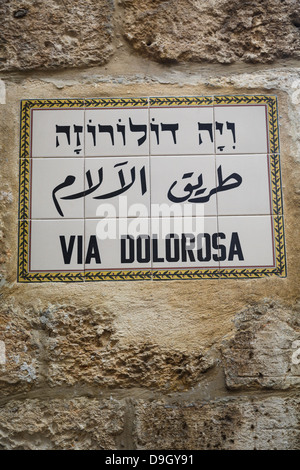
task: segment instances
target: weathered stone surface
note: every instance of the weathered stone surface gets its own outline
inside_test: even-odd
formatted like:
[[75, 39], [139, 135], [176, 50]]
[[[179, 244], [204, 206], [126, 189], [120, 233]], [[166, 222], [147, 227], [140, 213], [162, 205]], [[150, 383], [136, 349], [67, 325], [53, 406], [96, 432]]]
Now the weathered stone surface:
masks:
[[113, 323], [114, 316], [102, 309], [77, 308], [69, 305], [49, 305], [47, 309], [19, 308], [11, 304], [3, 304], [0, 310], [0, 340], [3, 347], [2, 360], [0, 364], [0, 397], [36, 389], [42, 385], [54, 387], [79, 385], [92, 386], [125, 388], [132, 387], [140, 387], [171, 390], [186, 389], [198, 383], [205, 372], [214, 366], [216, 359], [213, 352], [204, 353], [199, 349], [191, 353], [175, 348], [168, 348], [151, 341], [131, 341], [124, 344], [116, 333]]
[[294, 398], [271, 397], [266, 399], [252, 398], [224, 399], [205, 403], [181, 401], [177, 402], [136, 400], [133, 404], [134, 419], [126, 413], [127, 404], [124, 400], [87, 398], [42, 398], [36, 399], [12, 400], [0, 406], [0, 449], [5, 450], [19, 449], [32, 450], [86, 450], [117, 449], [128, 438], [126, 428], [129, 425], [133, 433], [131, 448], [144, 449], [165, 449], [208, 450], [213, 449], [248, 450], [295, 450], [300, 448], [299, 415], [299, 400]]
[[[9, 258], [12, 256], [11, 248], [8, 246], [5, 234], [5, 226], [7, 223], [9, 218], [8, 215], [9, 211], [12, 209], [13, 195], [9, 184], [7, 181], [3, 181], [1, 185], [0, 196], [0, 213], [4, 215], [0, 218], [0, 283], [4, 273], [4, 267]], [[0, 133], [2, 126], [0, 124]]]
[[257, 387], [284, 389], [300, 386], [300, 367], [293, 358], [296, 343], [300, 337], [299, 310], [289, 311], [273, 301], [247, 308], [238, 314], [235, 321], [236, 331], [233, 338], [225, 342], [223, 349], [224, 364], [226, 379], [226, 385], [231, 389]]
[[204, 2], [195, 0], [170, 1], [162, 0], [122, 0], [125, 9], [124, 32], [125, 36], [135, 49], [145, 55], [159, 61], [176, 61], [215, 62], [226, 64], [237, 62], [257, 62], [264, 63], [272, 61], [278, 58], [300, 57], [300, 11], [299, 2], [292, 0], [268, 0], [264, 1], [254, 0], [250, 1], [234, 0], [230, 2], [226, 0], [209, 0]]
[[41, 358], [41, 338], [38, 330], [33, 330], [31, 321], [26, 312], [22, 311], [10, 304], [2, 304], [0, 311], [0, 339], [2, 342], [2, 359], [0, 365], [0, 398], [7, 395], [28, 391], [37, 386], [41, 372], [41, 365], [43, 361]]
[[112, 22], [113, 2], [109, 0], [92, 0], [88, 2], [81, 0], [54, 0], [40, 1], [26, 0], [22, 2], [15, 0], [11, 1], [2, 1], [0, 7], [1, 26], [0, 31], [0, 70], [25, 70], [41, 68], [48, 68], [79, 67], [106, 63], [112, 52]]
[[236, 450], [253, 450], [300, 449], [299, 414], [299, 399], [277, 398], [263, 399], [227, 399], [206, 403], [175, 403], [170, 405], [165, 402], [148, 403], [141, 400], [136, 404], [135, 433], [135, 443], [138, 449], [162, 449], [211, 450], [215, 449]]
[[99, 450], [116, 448], [116, 437], [123, 432], [125, 403], [113, 399], [100, 401], [96, 399], [80, 398], [72, 399], [53, 399], [45, 400], [41, 399], [25, 400], [13, 400], [0, 408], [0, 449], [7, 450]]
[[50, 306], [47, 310], [40, 312], [40, 318], [41, 326], [47, 338], [44, 342], [44, 357], [48, 364], [46, 382], [52, 386], [71, 385], [78, 383], [108, 387], [129, 387], [162, 388], [174, 389], [190, 387], [199, 381], [203, 373], [214, 365], [214, 359], [213, 354], [204, 354], [199, 350], [189, 354], [175, 348], [169, 349], [155, 343], [155, 341], [149, 342], [131, 341], [126, 344], [121, 342], [112, 325], [112, 316], [103, 309], [79, 309], [61, 306]]

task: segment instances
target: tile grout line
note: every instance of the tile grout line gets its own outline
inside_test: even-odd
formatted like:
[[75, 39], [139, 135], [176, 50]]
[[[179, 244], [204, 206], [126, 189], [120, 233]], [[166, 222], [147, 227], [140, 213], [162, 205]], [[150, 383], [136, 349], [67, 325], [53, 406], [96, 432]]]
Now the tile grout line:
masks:
[[[85, 240], [86, 238], [86, 219], [85, 215], [86, 209], [86, 201], [84, 196], [83, 201], [83, 218], [84, 216], [83, 223], [83, 264], [84, 262], [83, 269], [83, 282], [86, 282], [86, 277], [85, 275], [86, 271], [85, 260], [86, 262], [85, 255], [85, 251], [86, 244]], [[83, 179], [83, 190], [85, 190], [85, 183], [86, 185], [85, 177], [86, 171], [85, 173], [86, 167], [86, 103], [87, 99], [85, 97], [84, 100], [84, 131], [83, 135], [84, 139], [84, 154], [83, 156], [84, 160], [83, 164], [84, 168]]]
[[154, 268], [153, 263], [153, 257], [152, 228], [152, 174], [151, 169], [152, 165], [151, 144], [150, 115], [151, 109], [150, 104], [151, 98], [149, 95], [147, 98], [148, 104], [147, 109], [148, 107], [148, 120], [149, 138], [148, 147], [149, 177], [150, 193], [149, 200], [150, 208], [149, 206], [150, 214], [149, 224], [150, 244], [150, 258], [151, 262], [150, 269], [150, 281], [154, 282], [153, 275]]
[[[214, 153], [215, 173], [215, 184], [217, 188], [217, 158], [216, 137], [216, 132], [215, 105], [215, 97], [213, 94], [212, 98], [213, 110], [213, 126], [214, 146]], [[218, 196], [218, 192], [216, 192], [216, 222], [217, 234], [219, 234], [219, 209]], [[218, 263], [219, 264], [218, 271], [219, 269], [218, 278], [218, 282], [220, 279], [220, 270], [221, 268], [219, 259]], [[218, 259], [219, 257], [220, 258], [220, 249], [218, 247]]]

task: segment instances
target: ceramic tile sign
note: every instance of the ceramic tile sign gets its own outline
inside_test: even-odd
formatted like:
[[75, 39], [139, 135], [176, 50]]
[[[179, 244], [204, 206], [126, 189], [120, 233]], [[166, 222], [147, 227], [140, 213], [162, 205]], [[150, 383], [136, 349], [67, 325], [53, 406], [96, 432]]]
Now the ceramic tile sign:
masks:
[[285, 250], [277, 108], [277, 99], [273, 96], [216, 96], [27, 100], [21, 101], [21, 135], [20, 158], [18, 282], [88, 281], [259, 278], [286, 275]]

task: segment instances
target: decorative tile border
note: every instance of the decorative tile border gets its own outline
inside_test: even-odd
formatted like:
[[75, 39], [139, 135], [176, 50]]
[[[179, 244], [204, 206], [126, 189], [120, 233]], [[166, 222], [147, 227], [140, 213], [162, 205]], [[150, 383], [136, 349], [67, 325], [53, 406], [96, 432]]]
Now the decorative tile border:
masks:
[[202, 97], [194, 96], [192, 97], [150, 97], [150, 107], [177, 107], [182, 106], [186, 107], [191, 106], [213, 106], [213, 96], [204, 96]]
[[30, 160], [27, 158], [21, 158], [19, 162], [19, 214], [18, 216], [19, 220], [29, 219], [30, 195]]
[[85, 107], [88, 108], [131, 108], [148, 107], [149, 102], [147, 98], [97, 98], [93, 99], [85, 99]]
[[151, 271], [135, 271], [133, 270], [123, 271], [95, 271], [85, 272], [84, 279], [85, 277], [85, 281], [108, 281], [115, 280], [120, 281], [124, 280], [128, 281], [145, 280], [151, 280], [152, 276]]
[[274, 154], [274, 153], [270, 155], [270, 172], [271, 186], [272, 196], [273, 214], [278, 215], [284, 214], [283, 213], [282, 189], [281, 186], [281, 177], [280, 158], [279, 154]]
[[156, 270], [154, 269], [152, 273], [153, 280], [179, 280], [184, 279], [184, 280], [207, 279], [220, 279], [220, 269], [185, 269], [177, 270], [179, 269], [161, 270]]
[[[189, 97], [160, 97], [138, 98], [57, 99], [25, 100], [21, 102], [19, 195], [18, 276], [18, 282], [70, 282], [124, 280], [176, 280], [183, 279], [187, 280], [202, 279], [238, 279], [261, 278], [276, 276], [286, 277], [286, 262], [280, 161], [280, 155], [277, 100], [275, 96], [245, 95], [236, 95], [237, 96]], [[73, 272], [29, 272], [28, 266], [29, 246], [29, 235], [31, 168], [30, 145], [31, 111], [35, 109], [72, 109], [79, 108], [83, 109], [104, 108], [142, 108], [157, 107], [172, 108], [205, 106], [249, 106], [258, 104], [267, 106], [267, 117], [271, 195], [272, 203], [275, 264], [275, 268], [235, 268], [187, 269], [116, 270]]]

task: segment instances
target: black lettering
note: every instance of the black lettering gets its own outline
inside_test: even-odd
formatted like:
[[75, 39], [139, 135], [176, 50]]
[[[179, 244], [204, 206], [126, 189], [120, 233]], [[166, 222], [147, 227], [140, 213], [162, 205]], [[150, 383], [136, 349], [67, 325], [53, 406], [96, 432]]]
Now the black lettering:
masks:
[[[96, 126], [94, 126], [87, 124], [87, 132], [92, 134], [93, 140], [93, 145], [96, 146]], [[93, 121], [89, 120], [90, 123]]]
[[[126, 144], [125, 130], [125, 126], [120, 124], [117, 124], [117, 132], [119, 132], [122, 134], [123, 142], [124, 147]], [[119, 122], [121, 122], [121, 119], [118, 119]]]
[[111, 142], [113, 146], [114, 144], [114, 136], [113, 127], [109, 125], [104, 125], [98, 124], [98, 128], [100, 133], [109, 133], [111, 138]]
[[85, 263], [88, 264], [90, 263], [92, 258], [94, 258], [96, 263], [101, 265], [101, 261], [100, 254], [98, 246], [97, 239], [96, 235], [91, 235], [90, 238], [88, 247], [86, 255], [86, 259]]
[[[150, 123], [150, 130], [155, 132], [157, 144], [159, 144], [159, 125], [152, 123]], [[152, 118], [152, 121], [155, 121], [155, 118]]]
[[143, 263], [151, 261], [150, 260], [150, 239], [149, 235], [142, 235], [137, 238], [137, 260], [139, 263]]
[[[198, 260], [202, 262], [206, 262], [211, 260], [211, 247], [210, 236], [207, 232], [203, 234], [199, 234], [197, 237], [197, 245], [202, 247], [197, 250], [197, 256]], [[203, 246], [205, 243], [205, 255], [203, 255]]]
[[179, 238], [177, 234], [168, 234], [166, 238], [166, 260], [170, 262], [175, 262], [179, 261], [180, 254], [179, 247]]
[[214, 233], [212, 237], [212, 247], [217, 250], [218, 250], [218, 255], [216, 254], [213, 255], [213, 260], [216, 261], [224, 261], [226, 258], [226, 246], [218, 243], [218, 238], [225, 239], [226, 237], [226, 235], [224, 233], [220, 232], [218, 233]]
[[[66, 134], [68, 144], [70, 145], [70, 126], [62, 126], [56, 125], [56, 133], [65, 133], [65, 136]], [[58, 136], [56, 136], [56, 146], [57, 148], [60, 144], [58, 138]]]
[[164, 259], [159, 257], [158, 254], [158, 242], [157, 235], [154, 235], [153, 238], [152, 242], [153, 250], [153, 262], [164, 262]]
[[[134, 261], [134, 239], [132, 236], [128, 235], [122, 235], [121, 238], [121, 263], [133, 263]], [[126, 246], [130, 247], [129, 248], [129, 253], [127, 256], [127, 251]], [[129, 243], [126, 243], [128, 239]]]
[[83, 235], [82, 237], [81, 235], [77, 237], [77, 260], [78, 264], [81, 264], [83, 261]]
[[69, 243], [67, 248], [66, 243], [65, 236], [59, 236], [61, 245], [64, 262], [66, 264], [70, 264], [74, 246], [75, 240], [75, 235], [71, 235], [70, 238]]
[[[182, 260], [183, 262], [187, 261], [187, 253], [189, 257], [190, 261], [194, 262], [195, 260], [193, 250], [195, 247], [195, 238], [193, 234], [182, 234], [181, 244], [182, 252]], [[187, 247], [187, 240], [189, 237], [189, 243]]]
[[244, 260], [244, 258], [240, 242], [239, 237], [237, 232], [233, 232], [232, 235], [229, 251], [228, 261], [232, 261], [234, 256], [237, 255], [239, 260]]
[[74, 133], [78, 134], [77, 135], [76, 146], [80, 146], [81, 144], [81, 143], [80, 139], [79, 134], [83, 132], [83, 126], [80, 126], [74, 125]]
[[138, 125], [133, 124], [131, 118], [129, 118], [130, 131], [133, 132], [143, 132], [144, 134], [143, 136], [138, 139], [138, 141], [137, 141], [139, 146], [143, 144], [145, 142], [147, 135], [147, 125]]
[[[210, 138], [211, 142], [213, 142], [213, 131], [212, 127], [213, 127], [211, 123], [202, 123], [198, 122], [198, 130], [201, 131], [208, 131]], [[201, 133], [199, 133], [199, 145], [201, 145], [203, 141], [201, 135]]]
[[161, 130], [164, 131], [170, 131], [172, 134], [174, 144], [177, 144], [176, 139], [176, 132], [179, 128], [179, 124], [178, 123], [174, 124], [167, 124], [161, 123]]

